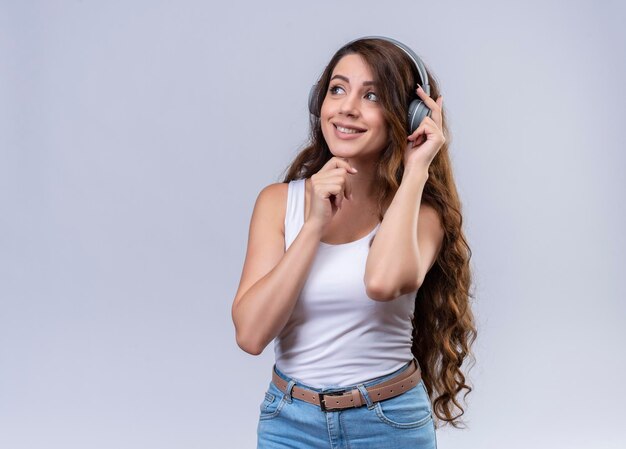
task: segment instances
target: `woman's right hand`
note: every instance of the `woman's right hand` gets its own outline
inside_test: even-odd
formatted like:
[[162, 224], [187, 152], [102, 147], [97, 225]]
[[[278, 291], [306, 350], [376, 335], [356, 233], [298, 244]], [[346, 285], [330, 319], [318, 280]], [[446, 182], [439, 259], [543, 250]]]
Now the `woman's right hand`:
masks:
[[318, 172], [312, 175], [310, 179], [311, 187], [311, 194], [309, 212], [306, 220], [317, 223], [322, 231], [342, 206], [344, 199], [351, 199], [351, 186], [348, 174], [354, 175], [357, 172], [347, 161], [333, 156]]

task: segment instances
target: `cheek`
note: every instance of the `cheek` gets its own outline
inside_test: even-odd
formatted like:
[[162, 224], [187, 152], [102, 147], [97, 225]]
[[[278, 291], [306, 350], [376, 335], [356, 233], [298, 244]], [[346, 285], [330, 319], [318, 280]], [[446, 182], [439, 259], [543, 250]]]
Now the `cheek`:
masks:
[[387, 125], [386, 122], [382, 121], [378, 123], [378, 129], [380, 137], [381, 140], [386, 141], [387, 141], [389, 134], [389, 130]]
[[320, 115], [321, 117], [326, 116], [328, 116], [331, 111], [331, 108], [329, 103], [325, 98], [323, 102], [322, 103], [320, 110]]
[[328, 140], [328, 132], [327, 132], [325, 124], [322, 123], [321, 126], [321, 131], [323, 136], [326, 141]]
[[329, 138], [330, 137], [328, 136], [333, 134], [331, 134], [333, 130], [331, 128], [332, 124], [331, 126], [327, 121], [322, 121], [321, 126], [322, 135], [327, 142]]

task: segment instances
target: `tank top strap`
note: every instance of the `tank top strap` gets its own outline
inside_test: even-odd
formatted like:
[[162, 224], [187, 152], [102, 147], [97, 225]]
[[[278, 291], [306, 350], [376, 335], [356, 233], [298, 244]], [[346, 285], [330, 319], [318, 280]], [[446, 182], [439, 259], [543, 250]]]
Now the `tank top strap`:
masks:
[[304, 223], [305, 195], [305, 179], [292, 180], [288, 184], [288, 188], [287, 203], [284, 226], [285, 224], [285, 252], [297, 236], [301, 229]]

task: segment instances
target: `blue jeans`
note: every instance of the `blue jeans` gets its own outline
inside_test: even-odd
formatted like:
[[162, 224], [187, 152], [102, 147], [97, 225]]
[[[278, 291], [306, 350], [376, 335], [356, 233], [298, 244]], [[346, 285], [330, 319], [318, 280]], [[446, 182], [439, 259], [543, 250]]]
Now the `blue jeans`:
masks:
[[[382, 382], [409, 368], [410, 362], [394, 372], [353, 386], [331, 386], [319, 389], [298, 382], [283, 373], [274, 365], [274, 369], [279, 376], [288, 382], [288, 393], [284, 393], [271, 381], [260, 406], [260, 412], [257, 430], [257, 449], [281, 449], [285, 448], [304, 449], [314, 448], [325, 449], [396, 449], [411, 448], [436, 449], [437, 445], [431, 403], [422, 380], [418, 385], [398, 396], [378, 402], [372, 402], [365, 388]], [[331, 392], [358, 387], [366, 402], [362, 407], [324, 411], [318, 406], [290, 396], [293, 384], [319, 392]]]

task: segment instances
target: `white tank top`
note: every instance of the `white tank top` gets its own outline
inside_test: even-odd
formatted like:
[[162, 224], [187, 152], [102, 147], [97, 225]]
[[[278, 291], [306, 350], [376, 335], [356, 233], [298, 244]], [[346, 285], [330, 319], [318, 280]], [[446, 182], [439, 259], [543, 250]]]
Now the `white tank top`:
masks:
[[[412, 322], [416, 291], [401, 296], [391, 301], [377, 301], [367, 297], [363, 280], [370, 241], [379, 227], [379, 222], [368, 235], [356, 241], [337, 245], [320, 242], [307, 279], [288, 322], [274, 341], [275, 362], [278, 369], [301, 383], [317, 388], [352, 385], [391, 373], [413, 359], [411, 351], [412, 341]], [[285, 251], [292, 244], [304, 223], [305, 178], [289, 182], [285, 226]]]

